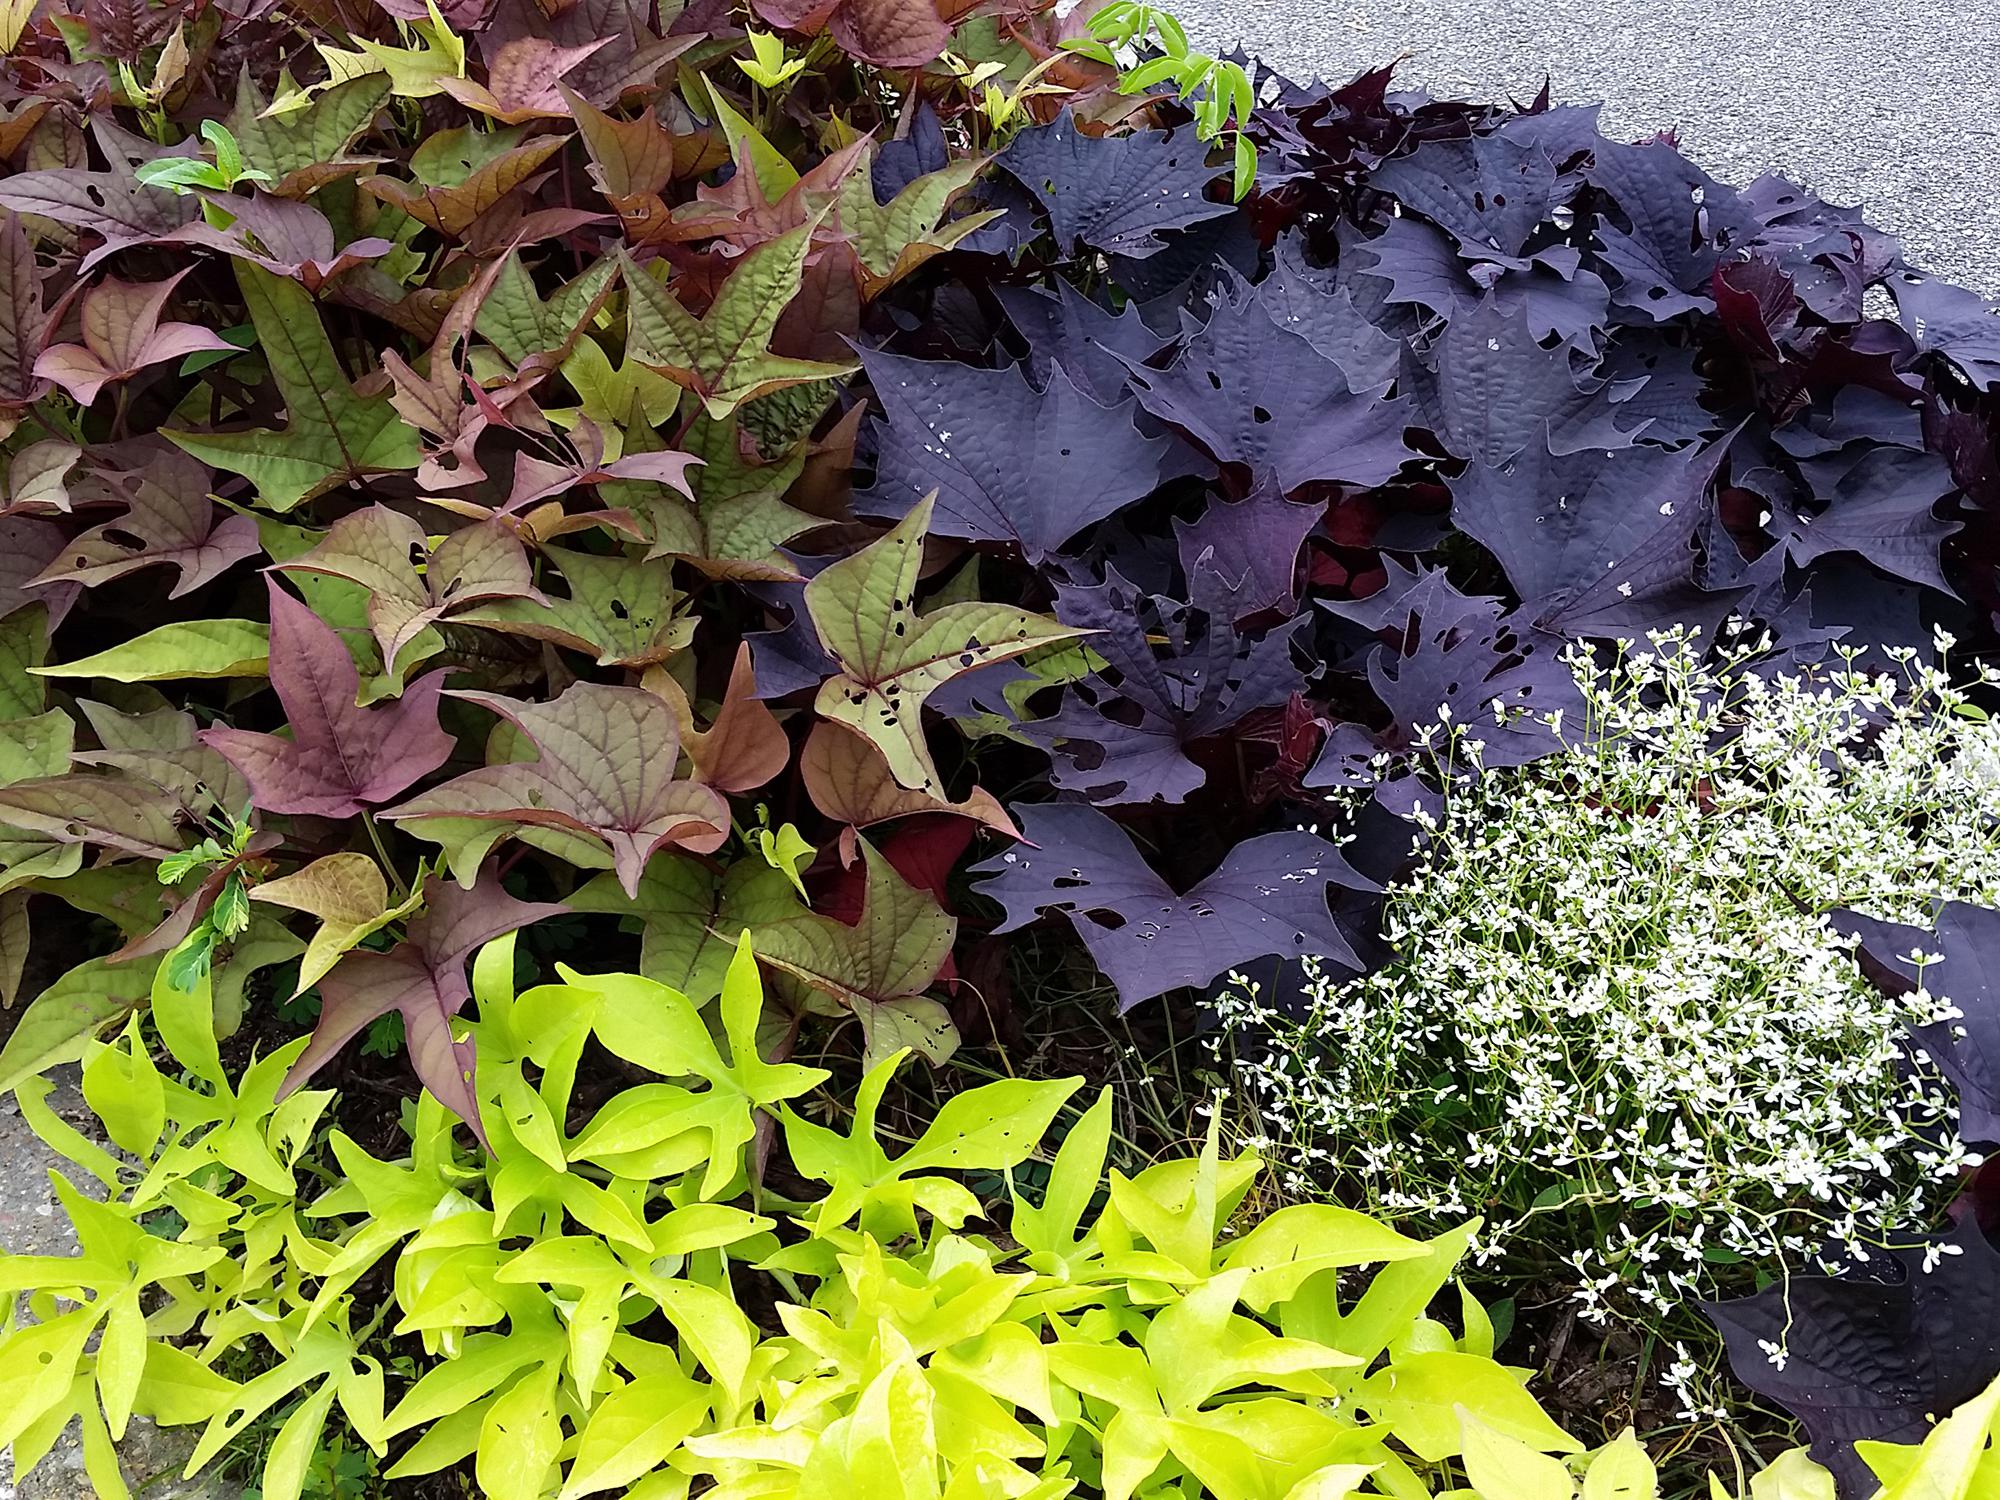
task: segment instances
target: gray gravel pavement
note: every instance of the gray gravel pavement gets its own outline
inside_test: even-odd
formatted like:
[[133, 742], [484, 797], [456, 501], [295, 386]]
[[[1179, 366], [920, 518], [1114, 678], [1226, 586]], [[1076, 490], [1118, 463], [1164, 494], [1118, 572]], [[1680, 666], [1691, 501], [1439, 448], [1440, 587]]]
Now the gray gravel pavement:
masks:
[[1673, 126], [1690, 154], [1717, 178], [1740, 183], [1774, 169], [1834, 202], [1868, 204], [1872, 222], [1901, 236], [1913, 262], [1993, 296], [2000, 293], [2000, 0], [1417, 0], [1179, 0], [1175, 10], [1201, 43], [1218, 49], [1239, 41], [1293, 77], [1336, 81], [1406, 54], [1399, 78], [1441, 96], [1529, 99], [1547, 73], [1560, 102], [1605, 102], [1606, 133], [1636, 138]]

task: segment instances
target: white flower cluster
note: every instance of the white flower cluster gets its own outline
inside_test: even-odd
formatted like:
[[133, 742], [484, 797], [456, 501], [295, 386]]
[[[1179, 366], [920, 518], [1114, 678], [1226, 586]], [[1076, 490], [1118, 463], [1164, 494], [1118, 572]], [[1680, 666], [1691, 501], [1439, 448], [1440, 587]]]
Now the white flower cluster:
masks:
[[[1905, 1023], [1955, 1015], [1945, 997], [1886, 998], [1864, 979], [1828, 914], [1846, 906], [1889, 920], [1922, 923], [1933, 898], [2000, 902], [2000, 735], [1942, 672], [1902, 652], [1889, 673], [1863, 672], [1852, 657], [1791, 675], [1758, 676], [1747, 652], [1702, 652], [1688, 631], [1603, 659], [1571, 654], [1587, 714], [1563, 727], [1567, 750], [1526, 767], [1458, 779], [1420, 865], [1389, 897], [1383, 922], [1396, 962], [1350, 983], [1311, 966], [1306, 1013], [1280, 1012], [1240, 977], [1220, 1004], [1240, 1126], [1301, 1196], [1338, 1195], [1377, 1213], [1430, 1225], [1484, 1216], [1479, 1255], [1570, 1285], [1586, 1316], [1670, 1314], [1693, 1298], [1746, 1289], [1745, 1261], [1771, 1272], [1823, 1263], [1830, 1252], [1865, 1258], [1899, 1230], [1932, 1223], [1966, 1162], [1950, 1090], [1908, 1040]], [[1463, 766], [1478, 750], [1448, 724], [1433, 743], [1441, 764]]]

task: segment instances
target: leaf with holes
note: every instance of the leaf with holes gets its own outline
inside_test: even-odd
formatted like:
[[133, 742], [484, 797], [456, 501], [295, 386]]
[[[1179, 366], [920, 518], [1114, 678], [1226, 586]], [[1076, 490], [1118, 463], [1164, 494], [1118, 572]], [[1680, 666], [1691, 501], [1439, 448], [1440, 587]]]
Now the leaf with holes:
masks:
[[365, 591], [367, 620], [386, 662], [394, 662], [419, 632], [441, 620], [504, 598], [545, 605], [548, 601], [534, 585], [531, 563], [517, 535], [496, 522], [470, 526], [447, 533], [433, 545], [420, 526], [401, 512], [379, 505], [343, 516], [311, 551], [279, 566], [289, 571], [316, 573], [346, 579]]
[[124, 513], [77, 536], [26, 586], [37, 590], [64, 583], [94, 588], [150, 566], [172, 565], [179, 575], [168, 597], [177, 598], [215, 579], [232, 566], [263, 551], [253, 519], [219, 509], [209, 498], [207, 469], [182, 452], [150, 444], [139, 467], [128, 469], [93, 469], [72, 487], [75, 500], [83, 505], [120, 504]]
[[814, 709], [824, 717], [857, 730], [877, 744], [898, 784], [937, 797], [943, 796], [941, 780], [922, 731], [921, 710], [931, 691], [966, 671], [1026, 653], [1043, 644], [1086, 634], [1009, 605], [963, 602], [919, 615], [914, 603], [933, 506], [928, 496], [886, 535], [854, 555], [824, 569], [804, 587], [804, 601], [822, 645], [842, 670], [819, 687]]

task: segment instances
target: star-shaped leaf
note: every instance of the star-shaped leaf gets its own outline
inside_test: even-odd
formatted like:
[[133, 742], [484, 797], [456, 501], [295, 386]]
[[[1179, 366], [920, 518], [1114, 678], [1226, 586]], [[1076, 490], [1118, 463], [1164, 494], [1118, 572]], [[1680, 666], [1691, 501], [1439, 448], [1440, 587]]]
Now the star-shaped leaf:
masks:
[[1207, 775], [1186, 753], [1191, 744], [1222, 734], [1254, 711], [1279, 706], [1302, 686], [1302, 674], [1293, 661], [1292, 643], [1305, 622], [1302, 616], [1263, 633], [1239, 633], [1235, 590], [1214, 569], [1212, 565], [1196, 567], [1189, 602], [1147, 595], [1110, 568], [1104, 585], [1058, 587], [1057, 617], [1092, 634], [1088, 643], [1111, 670], [1091, 673], [1068, 689], [1056, 714], [1021, 724], [1022, 733], [1055, 753], [1054, 783], [1103, 805], [1179, 801], [1204, 784]]
[[164, 446], [147, 447], [141, 466], [127, 470], [94, 470], [74, 486], [73, 495], [82, 504], [122, 503], [124, 513], [77, 536], [26, 586], [37, 590], [64, 583], [94, 588], [150, 566], [173, 565], [179, 575], [169, 597], [177, 598], [210, 581], [238, 562], [262, 552], [256, 524], [250, 517], [222, 510], [209, 500], [209, 470], [188, 455]]
[[481, 705], [514, 726], [539, 754], [535, 761], [491, 765], [456, 778], [391, 810], [386, 816], [410, 823], [420, 835], [429, 819], [474, 820], [494, 825], [502, 836], [519, 826], [567, 829], [608, 850], [620, 882], [632, 897], [652, 852], [670, 845], [708, 853], [721, 845], [731, 827], [727, 805], [715, 791], [701, 782], [673, 779], [681, 748], [673, 712], [659, 696], [645, 690], [578, 682], [550, 702], [537, 704], [479, 691], [453, 695]]
[[33, 373], [62, 387], [81, 405], [89, 406], [105, 386], [120, 383], [144, 368], [204, 350], [232, 350], [236, 347], [211, 331], [191, 323], [160, 321], [174, 290], [187, 273], [186, 269], [162, 282], [130, 283], [106, 275], [85, 290], [80, 308], [82, 344], [50, 344], [37, 359]]
[[966, 214], [945, 224], [944, 215], [953, 198], [974, 180], [986, 164], [975, 158], [962, 159], [909, 181], [886, 203], [878, 201], [869, 167], [874, 152], [864, 151], [861, 166], [842, 182], [835, 209], [834, 227], [844, 236], [861, 271], [865, 296], [871, 298], [1001, 215], [997, 210]]
[[362, 184], [370, 193], [442, 234], [459, 238], [510, 193], [528, 183], [570, 138], [560, 135], [541, 136], [486, 157], [462, 175], [453, 172], [445, 182], [408, 184], [383, 176], [366, 177]]
[[928, 1054], [938, 1061], [956, 1045], [957, 1035], [942, 1007], [921, 998], [938, 977], [957, 933], [957, 920], [940, 909], [929, 894], [905, 882], [881, 854], [863, 839], [860, 845], [865, 864], [865, 889], [857, 921], [851, 925], [801, 907], [781, 874], [753, 904], [740, 901], [729, 909], [751, 927], [756, 956], [852, 1014], [862, 1023], [872, 1057], [880, 1057], [904, 1042], [912, 1026], [929, 1029]]
[[1226, 169], [1208, 164], [1209, 148], [1191, 128], [1175, 132], [1137, 131], [1091, 137], [1081, 130], [1067, 107], [1052, 124], [1022, 130], [994, 162], [1032, 192], [1047, 213], [1059, 247], [1066, 255], [1079, 246], [1132, 258], [1145, 258], [1167, 248], [1162, 233], [1233, 213], [1233, 204], [1208, 198], [1205, 187]]
[[489, 871], [469, 890], [445, 881], [428, 888], [424, 911], [408, 923], [406, 941], [387, 953], [349, 952], [319, 983], [323, 1006], [311, 1040], [286, 1075], [281, 1094], [297, 1089], [374, 1019], [394, 1011], [402, 1015], [407, 1048], [417, 1076], [433, 1095], [484, 1139], [479, 1119], [473, 1044], [453, 1037], [451, 1022], [470, 995], [465, 964], [480, 947], [497, 937], [567, 909], [560, 905], [519, 901], [507, 894]]
[[898, 517], [929, 494], [936, 495], [933, 528], [940, 535], [1018, 544], [1030, 562], [1037, 562], [1082, 530], [1152, 492], [1166, 476], [1175, 445], [1137, 430], [1130, 398], [1107, 407], [1077, 388], [1064, 368], [1051, 366], [1044, 388], [1037, 391], [1020, 368], [984, 369], [953, 361], [921, 360], [866, 350], [861, 358], [882, 413], [875, 487], [855, 501], [862, 514]]
[[1103, 813], [1082, 804], [1015, 806], [1028, 842], [973, 867], [973, 873], [991, 877], [979, 887], [1007, 909], [998, 933], [1017, 930], [1045, 912], [1065, 913], [1117, 993], [1120, 1011], [1178, 988], [1200, 988], [1230, 969], [1266, 955], [1324, 957], [1351, 968], [1363, 967], [1327, 911], [1328, 886], [1369, 891], [1374, 885], [1346, 864], [1334, 847], [1310, 833], [1284, 832], [1260, 835], [1235, 845], [1218, 870], [1179, 895], [1149, 866], [1127, 833]]
[[542, 555], [559, 569], [568, 594], [495, 599], [454, 615], [459, 622], [562, 645], [591, 655], [599, 665], [642, 668], [666, 660], [691, 641], [696, 620], [681, 609], [685, 598], [672, 582], [672, 564], [666, 560], [591, 553], [545, 546]]
[[850, 557], [827, 567], [804, 587], [805, 604], [822, 644], [842, 670], [821, 685], [814, 707], [824, 717], [859, 731], [878, 745], [899, 785], [939, 798], [945, 794], [922, 730], [921, 711], [929, 693], [961, 673], [1084, 633], [1010, 605], [958, 602], [919, 616], [914, 602], [933, 502], [928, 496], [886, 535]]
[[1384, 399], [1378, 388], [1354, 386], [1345, 371], [1302, 338], [1274, 324], [1250, 291], [1217, 305], [1205, 327], [1191, 336], [1177, 358], [1164, 369], [1131, 365], [1140, 404], [1156, 416], [1183, 429], [1219, 461], [1246, 465], [1255, 484], [1273, 482], [1286, 493], [1313, 481], [1369, 486], [1387, 481], [1410, 455], [1402, 435], [1417, 416], [1404, 398]]
[[346, 579], [366, 590], [366, 615], [385, 662], [393, 662], [422, 629], [468, 609], [505, 598], [547, 603], [534, 586], [531, 563], [517, 535], [495, 521], [450, 531], [433, 546], [421, 527], [401, 512], [379, 505], [344, 516], [308, 554], [280, 565], [287, 570], [318, 573]]
[[202, 461], [253, 480], [262, 504], [282, 513], [338, 484], [378, 473], [416, 468], [422, 456], [419, 436], [394, 409], [386, 395], [362, 398], [348, 383], [311, 297], [300, 284], [239, 260], [235, 270], [262, 351], [283, 402], [287, 425], [282, 429], [195, 433], [170, 431], [165, 435]]
[[246, 69], [240, 77], [235, 105], [227, 123], [248, 168], [268, 174], [273, 180], [271, 191], [285, 199], [300, 199], [338, 177], [357, 175], [375, 163], [370, 158], [348, 159], [347, 152], [391, 95], [391, 80], [385, 72], [373, 72], [335, 83], [314, 93], [302, 107], [274, 111], [266, 107]]
[[393, 921], [401, 920], [423, 903], [422, 886], [398, 903], [391, 903], [386, 881], [377, 860], [359, 853], [345, 852], [325, 856], [286, 876], [261, 882], [249, 891], [252, 899], [317, 916], [321, 924], [306, 947], [294, 993], [301, 994], [315, 985], [349, 950]]
[[710, 415], [719, 421], [748, 399], [785, 387], [849, 374], [855, 366], [785, 358], [768, 352], [778, 319], [797, 292], [814, 225], [807, 224], [754, 247], [736, 262], [700, 319], [687, 310], [671, 290], [626, 260], [623, 277], [629, 290], [631, 355], [699, 395]]
[[360, 672], [335, 631], [272, 580], [268, 580], [271, 684], [283, 706], [292, 738], [222, 727], [205, 730], [200, 739], [235, 765], [251, 784], [254, 805], [268, 812], [345, 818], [396, 796], [449, 759], [455, 742], [437, 723], [437, 706], [446, 673], [434, 672], [411, 684], [398, 701], [363, 709], [357, 705]]

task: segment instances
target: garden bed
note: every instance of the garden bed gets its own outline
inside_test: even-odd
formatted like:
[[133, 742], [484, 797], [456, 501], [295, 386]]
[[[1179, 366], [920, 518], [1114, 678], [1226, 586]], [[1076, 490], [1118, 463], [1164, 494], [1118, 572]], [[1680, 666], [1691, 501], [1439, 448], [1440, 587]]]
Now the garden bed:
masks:
[[[1782, 179], [1716, 182], [1667, 139], [1608, 140], [1589, 108], [1435, 101], [1374, 72], [1335, 88], [1196, 53], [1164, 13], [995, 7], [452, 3], [299, 16], [198, 4], [109, 10], [17, 15], [0, 99], [0, 527], [0, 1083], [57, 1155], [82, 1255], [0, 1257], [28, 1315], [0, 1344], [0, 1434], [24, 1470], [67, 1429], [91, 1484], [119, 1494], [118, 1441], [144, 1420], [197, 1432], [188, 1471], [294, 1495], [1035, 1497], [1531, 1496], [1834, 1493], [1980, 1470], [2000, 1351], [1974, 1316], [1997, 1262], [1967, 1185], [2000, 1117], [1988, 1050], [2000, 843], [1995, 643], [2000, 315], [1905, 262], [1893, 237]], [[85, 1128], [47, 1108], [48, 1080], [79, 1063]]]

